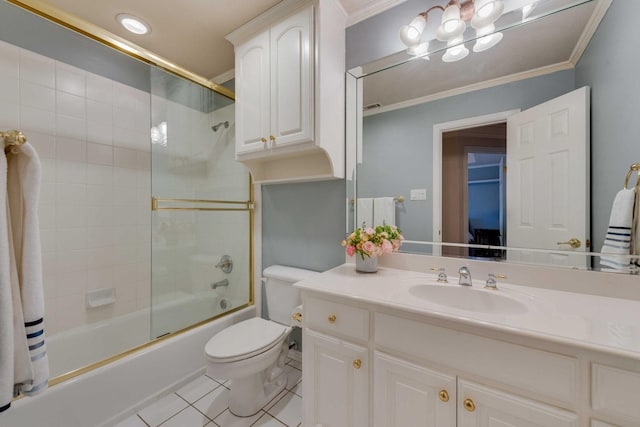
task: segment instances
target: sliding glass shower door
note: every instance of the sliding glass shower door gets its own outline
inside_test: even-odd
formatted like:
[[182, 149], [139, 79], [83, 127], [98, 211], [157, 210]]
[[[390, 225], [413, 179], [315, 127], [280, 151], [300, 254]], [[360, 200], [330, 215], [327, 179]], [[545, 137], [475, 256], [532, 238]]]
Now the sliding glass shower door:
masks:
[[245, 167], [235, 161], [235, 126], [233, 101], [204, 87], [154, 68], [151, 74], [152, 206], [152, 266], [151, 337], [155, 338], [184, 328], [250, 303], [251, 227], [251, 203], [250, 176]]

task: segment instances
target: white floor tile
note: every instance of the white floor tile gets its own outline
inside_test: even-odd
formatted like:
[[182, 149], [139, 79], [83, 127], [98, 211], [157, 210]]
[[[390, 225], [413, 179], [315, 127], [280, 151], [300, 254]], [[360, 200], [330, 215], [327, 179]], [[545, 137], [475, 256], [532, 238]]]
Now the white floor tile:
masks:
[[219, 387], [203, 397], [192, 405], [201, 412], [207, 415], [209, 418], [214, 419], [220, 414], [228, 408], [228, 404], [229, 390], [223, 387]]
[[115, 427], [147, 427], [147, 423], [146, 425], [137, 415], [133, 415], [114, 426]]
[[250, 427], [265, 413], [261, 411], [253, 416], [249, 417], [238, 417], [234, 415], [227, 408], [224, 412], [214, 419], [214, 421], [218, 426], [223, 427]]
[[301, 381], [302, 373], [301, 371], [291, 366], [286, 365], [288, 366], [285, 366], [285, 371], [287, 374], [287, 382], [286, 389], [290, 390], [294, 387]]
[[190, 403], [193, 403], [220, 386], [220, 384], [208, 377], [203, 375], [176, 391], [177, 394]]
[[275, 397], [263, 407], [263, 411], [267, 411], [271, 408], [282, 398], [289, 392], [286, 389], [282, 391]]
[[302, 399], [293, 393], [289, 392], [270, 409], [267, 412], [282, 422], [289, 426], [296, 426], [301, 422], [302, 416]]
[[303, 393], [302, 382], [300, 382], [291, 390], [292, 392], [301, 397], [303, 397]]
[[161, 424], [161, 427], [201, 427], [209, 423], [210, 421], [207, 417], [192, 407], [188, 407], [188, 408], [180, 412], [168, 420]]
[[187, 402], [186, 402], [175, 394], [170, 394], [158, 400], [145, 408], [138, 414], [145, 422], [153, 427], [157, 426], [172, 416], [189, 406]]
[[254, 424], [253, 423], [253, 427], [283, 427], [284, 425], [279, 421], [274, 418], [270, 415], [266, 413]]
[[301, 362], [294, 359], [291, 359], [287, 364], [299, 370], [302, 370], [302, 364]]

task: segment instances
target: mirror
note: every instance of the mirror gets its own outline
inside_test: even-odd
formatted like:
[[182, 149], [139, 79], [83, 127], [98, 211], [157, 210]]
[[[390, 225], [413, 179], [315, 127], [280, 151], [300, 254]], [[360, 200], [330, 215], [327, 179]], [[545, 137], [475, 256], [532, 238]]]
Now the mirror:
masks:
[[[521, 8], [513, 8], [495, 23], [504, 38], [490, 50], [472, 53], [458, 62], [442, 62], [448, 46], [435, 42], [424, 55], [412, 57], [405, 50], [350, 71], [348, 78], [352, 93], [348, 155], [348, 193], [354, 202], [348, 204], [350, 230], [359, 220], [356, 207], [362, 199], [390, 197], [405, 201], [395, 203], [395, 221], [408, 241], [402, 251], [571, 266], [581, 268], [598, 268], [591, 255], [600, 251], [604, 241], [614, 197], [623, 186], [630, 164], [640, 162], [640, 144], [635, 140], [640, 126], [634, 112], [640, 111], [640, 84], [635, 80], [640, 60], [624, 41], [638, 40], [640, 31], [633, 18], [640, 12], [640, 2], [598, 0], [590, 1], [537, 1], [534, 14], [523, 20]], [[582, 91], [585, 122], [576, 126], [582, 130], [583, 155], [567, 151], [554, 157], [552, 148], [543, 169], [522, 167], [524, 155], [500, 148], [513, 143], [495, 141], [526, 135], [526, 129], [516, 127], [513, 136], [505, 123], [571, 93]], [[540, 221], [539, 206], [552, 206], [544, 219], [552, 233], [541, 240], [539, 231], [518, 236], [516, 228], [524, 223]], [[558, 190], [546, 201], [524, 197], [536, 186]], [[551, 133], [564, 133], [566, 123], [555, 113], [548, 117]], [[475, 35], [467, 29], [464, 44], [471, 52]], [[564, 229], [580, 221], [579, 233]], [[440, 247], [452, 243], [450, 250]]]

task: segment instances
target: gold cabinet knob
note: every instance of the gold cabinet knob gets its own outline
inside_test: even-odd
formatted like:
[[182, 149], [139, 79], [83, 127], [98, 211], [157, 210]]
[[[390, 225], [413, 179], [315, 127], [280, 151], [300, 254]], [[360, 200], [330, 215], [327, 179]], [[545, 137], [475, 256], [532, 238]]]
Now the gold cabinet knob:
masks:
[[276, 138], [272, 135], [270, 135], [269, 138], [270, 141], [275, 142]]
[[576, 238], [572, 238], [565, 242], [557, 242], [557, 245], [568, 245], [572, 248], [576, 249], [581, 247], [581, 243], [582, 244], [580, 240]]
[[263, 137], [262, 136], [261, 141], [262, 143], [266, 143], [267, 141], [267, 139]]
[[447, 391], [445, 390], [441, 390], [438, 395], [440, 400], [443, 402], [448, 402], [449, 400], [449, 395]]
[[360, 369], [362, 365], [362, 363], [361, 359], [355, 359], [353, 362], [353, 367], [356, 369]]
[[337, 318], [335, 314], [331, 314], [333, 315], [328, 316], [328, 319], [329, 323], [333, 323], [332, 324], [336, 322]]
[[299, 322], [302, 322], [302, 317], [303, 317], [302, 313], [297, 312], [292, 314], [292, 320]]
[[468, 398], [463, 401], [463, 405], [466, 410], [470, 412], [471, 412], [475, 411], [476, 407], [475, 404], [472, 399], [471, 399]]

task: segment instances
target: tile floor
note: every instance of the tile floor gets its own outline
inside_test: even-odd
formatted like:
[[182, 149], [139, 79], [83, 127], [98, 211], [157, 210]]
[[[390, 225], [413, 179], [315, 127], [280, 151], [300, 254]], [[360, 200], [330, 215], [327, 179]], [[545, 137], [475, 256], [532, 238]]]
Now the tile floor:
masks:
[[297, 427], [301, 425], [302, 411], [301, 363], [293, 359], [289, 359], [285, 367], [287, 374], [287, 384], [285, 389], [254, 416], [245, 418], [237, 417], [230, 413], [228, 406], [229, 381], [214, 379], [204, 375], [170, 394], [162, 397], [141, 410], [135, 415], [130, 417], [119, 423], [115, 427], [223, 427], [247, 427], [251, 426], [262, 427]]

